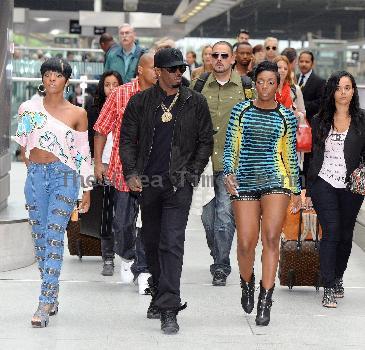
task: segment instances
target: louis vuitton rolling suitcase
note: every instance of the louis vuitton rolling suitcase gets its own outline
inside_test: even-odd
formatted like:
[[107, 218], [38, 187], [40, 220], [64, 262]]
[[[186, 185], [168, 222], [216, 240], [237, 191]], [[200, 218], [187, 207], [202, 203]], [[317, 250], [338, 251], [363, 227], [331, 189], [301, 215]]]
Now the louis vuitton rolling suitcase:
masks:
[[321, 232], [318, 220], [317, 215], [313, 209], [308, 210], [302, 209], [296, 214], [291, 214], [288, 207], [287, 215], [284, 224], [280, 248], [279, 275], [280, 285], [287, 286], [291, 289], [295, 286], [314, 286], [318, 292], [321, 283], [319, 259], [319, 243]]
[[104, 186], [100, 185], [94, 187], [91, 191], [91, 205], [89, 211], [84, 214], [79, 214], [75, 208], [67, 227], [68, 248], [71, 255], [77, 255], [81, 261], [83, 256], [102, 256], [101, 247], [101, 240], [100, 240], [102, 221], [103, 209], [109, 204], [104, 202], [109, 198], [105, 192], [108, 190], [109, 186]]

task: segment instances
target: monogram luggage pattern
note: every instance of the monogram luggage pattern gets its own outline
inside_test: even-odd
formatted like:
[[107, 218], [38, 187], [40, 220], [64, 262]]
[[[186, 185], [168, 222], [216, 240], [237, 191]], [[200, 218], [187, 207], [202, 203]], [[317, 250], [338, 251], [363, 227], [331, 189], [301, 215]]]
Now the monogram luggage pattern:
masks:
[[74, 255], [78, 256], [81, 261], [83, 256], [102, 256], [101, 249], [101, 243], [100, 239], [87, 235], [81, 234], [80, 225], [80, 220], [74, 221], [70, 220], [66, 229], [67, 233], [68, 243], [68, 247], [70, 255]]
[[83, 256], [102, 256], [101, 247], [101, 242], [100, 238], [103, 197], [104, 190], [103, 186], [95, 186], [91, 192], [91, 205], [90, 209], [87, 213], [79, 215], [78, 211], [75, 209], [73, 213], [66, 229], [68, 241], [68, 247], [70, 255], [77, 255], [81, 261]]
[[279, 275], [280, 285], [287, 286], [291, 289], [295, 286], [315, 286], [318, 291], [321, 284], [320, 274], [319, 249], [319, 239], [321, 231], [315, 210], [308, 210], [302, 209], [296, 214], [292, 214], [288, 211], [287, 216], [284, 223], [280, 250]]

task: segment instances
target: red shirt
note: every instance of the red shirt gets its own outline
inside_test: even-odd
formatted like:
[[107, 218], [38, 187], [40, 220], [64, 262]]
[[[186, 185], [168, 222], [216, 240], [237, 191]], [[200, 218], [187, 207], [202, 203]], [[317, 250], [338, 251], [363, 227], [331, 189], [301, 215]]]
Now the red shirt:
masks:
[[116, 189], [122, 192], [128, 192], [129, 188], [127, 185], [122, 172], [122, 166], [119, 154], [120, 131], [121, 129], [122, 121], [125, 109], [130, 98], [137, 93], [140, 92], [140, 88], [138, 78], [135, 78], [130, 82], [118, 87], [110, 94], [105, 103], [94, 126], [94, 130], [99, 133], [106, 136], [111, 132], [113, 136], [113, 146], [110, 161], [106, 175]]
[[293, 104], [293, 102], [291, 96], [291, 91], [289, 83], [285, 82], [282, 89], [282, 92], [277, 91], [275, 97], [276, 101], [283, 105], [287, 108], [291, 109]]

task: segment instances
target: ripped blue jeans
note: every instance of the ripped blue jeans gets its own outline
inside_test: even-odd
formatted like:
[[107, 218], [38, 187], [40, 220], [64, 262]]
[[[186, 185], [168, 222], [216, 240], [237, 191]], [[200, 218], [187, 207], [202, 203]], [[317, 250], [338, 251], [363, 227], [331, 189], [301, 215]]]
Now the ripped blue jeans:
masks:
[[35, 163], [31, 162], [28, 167], [25, 188], [26, 207], [29, 212], [29, 222], [32, 226], [32, 234], [34, 242], [35, 254], [41, 275], [41, 293], [39, 299], [41, 303], [53, 304], [58, 296], [59, 284], [59, 278], [63, 259], [64, 245], [64, 234], [73, 209], [77, 200], [80, 186], [80, 182], [76, 172], [60, 161], [49, 163]]

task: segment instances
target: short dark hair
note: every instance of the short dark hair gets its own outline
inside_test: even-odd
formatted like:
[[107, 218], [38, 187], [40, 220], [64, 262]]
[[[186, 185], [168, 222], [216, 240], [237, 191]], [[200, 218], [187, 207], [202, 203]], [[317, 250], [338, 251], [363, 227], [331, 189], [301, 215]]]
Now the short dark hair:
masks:
[[72, 71], [72, 69], [70, 65], [66, 59], [60, 58], [52, 57], [43, 62], [42, 66], [41, 64], [40, 70], [42, 78], [47, 71], [57, 72], [63, 75], [66, 79], [67, 80], [71, 77]]
[[262, 44], [258, 44], [254, 46], [253, 49], [253, 54], [257, 53], [258, 52], [264, 51], [264, 46]]
[[100, 37], [99, 40], [99, 44], [104, 43], [106, 43], [114, 41], [113, 36], [111, 34], [107, 33], [103, 33]]
[[278, 72], [278, 67], [276, 63], [266, 60], [264, 61], [259, 63], [256, 67], [254, 71], [254, 80], [256, 83], [257, 77], [257, 76], [261, 73], [265, 71], [270, 71], [275, 73], [277, 80], [278, 85], [280, 82], [280, 76]]
[[190, 53], [191, 55], [192, 53], [193, 58], [196, 59], [196, 53], [193, 51], [188, 51], [186, 54], [186, 55]]
[[238, 50], [240, 46], [248, 46], [252, 48], [252, 46], [249, 42], [245, 41], [243, 42], [238, 43], [234, 44], [236, 45], [236, 50]]
[[303, 54], [308, 54], [311, 58], [313, 64], [314, 60], [314, 55], [311, 51], [307, 50], [303, 50], [305, 51], [301, 51], [299, 55], [299, 60], [300, 58]]
[[232, 45], [229, 42], [223, 40], [216, 42], [212, 47], [213, 51], [214, 49], [214, 47], [218, 45], [226, 45], [230, 50], [232, 55], [233, 53], [233, 49]]
[[245, 34], [250, 35], [250, 32], [246, 29], [240, 29], [239, 33], [238, 34], [239, 37], [239, 34], [243, 34], [241, 33]]
[[281, 53], [281, 55], [288, 57], [289, 63], [295, 62], [293, 61], [297, 58], [297, 54], [296, 49], [288, 47], [290, 48], [285, 48]]

